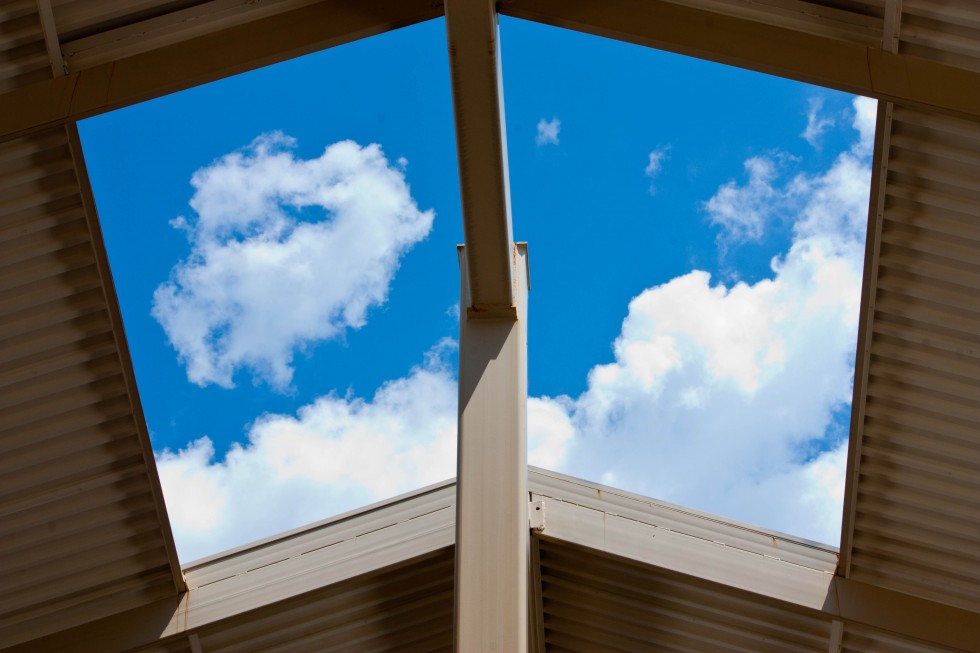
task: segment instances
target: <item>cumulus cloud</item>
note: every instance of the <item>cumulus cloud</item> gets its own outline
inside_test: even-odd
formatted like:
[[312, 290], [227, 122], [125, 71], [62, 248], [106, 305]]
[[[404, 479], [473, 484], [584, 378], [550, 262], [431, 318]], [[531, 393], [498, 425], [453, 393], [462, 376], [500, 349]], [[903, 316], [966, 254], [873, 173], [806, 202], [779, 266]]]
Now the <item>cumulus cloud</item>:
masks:
[[[662, 499], [824, 542], [838, 541], [846, 454], [846, 428], [842, 421], [850, 402], [870, 169], [866, 134], [873, 134], [874, 105], [856, 100], [852, 119], [859, 139], [822, 174], [798, 177], [777, 185], [779, 159], [765, 160], [774, 169], [768, 183], [773, 201], [797, 205], [792, 246], [772, 261], [772, 276], [754, 283], [715, 284], [708, 273], [696, 270], [639, 293], [631, 302], [610, 362], [592, 368], [586, 390], [578, 397], [531, 397], [528, 401], [528, 462]], [[217, 460], [210, 439], [201, 438], [179, 451], [158, 453], [157, 461], [181, 557], [186, 561], [455, 475], [457, 385], [445, 355], [453, 343], [443, 341], [404, 377], [387, 382], [369, 399], [331, 394], [317, 399], [291, 415], [264, 415], [251, 424], [247, 440]]]
[[823, 108], [823, 99], [816, 97], [811, 97], [808, 102], [807, 121], [807, 125], [801, 135], [810, 145], [816, 148], [820, 147], [820, 139], [823, 134], [835, 125], [835, 120], [831, 117], [820, 115]]
[[654, 149], [650, 152], [648, 158], [648, 163], [645, 169], [645, 175], [651, 180], [649, 189], [651, 194], [654, 194], [656, 189], [653, 182], [659, 175], [663, 167], [663, 163], [668, 157], [670, 149], [669, 145]]
[[540, 146], [550, 144], [559, 145], [560, 120], [557, 118], [547, 121], [543, 118], [538, 121], [537, 127], [536, 144]]
[[[180, 557], [186, 562], [456, 476], [457, 381], [446, 360], [457, 343], [446, 338], [425, 355], [425, 361], [403, 377], [385, 383], [370, 399], [329, 394], [299, 408], [294, 415], [265, 414], [250, 426], [245, 444], [234, 444], [223, 458], [217, 459], [211, 438], [201, 437], [178, 451], [164, 450], [155, 456]], [[528, 436], [529, 463], [551, 468], [560, 467], [573, 430], [564, 406], [557, 400], [531, 398], [528, 406], [529, 420], [534, 426]]]
[[243, 150], [228, 154], [192, 175], [194, 217], [174, 220], [174, 226], [187, 232], [192, 253], [174, 267], [169, 280], [158, 287], [154, 295], [152, 313], [165, 330], [194, 384], [232, 387], [235, 372], [243, 368], [281, 391], [291, 383], [294, 353], [311, 343], [340, 336], [345, 329], [364, 326], [369, 308], [384, 302], [401, 256], [431, 231], [434, 212], [418, 210], [400, 166], [390, 166], [378, 145], [361, 146], [349, 140], [333, 144], [318, 157], [304, 161], [293, 154], [294, 141], [280, 132], [261, 136]]
[[444, 363], [439, 348], [403, 377], [385, 383], [370, 399], [325, 395], [300, 408], [295, 415], [267, 414], [258, 418], [249, 429], [246, 444], [234, 444], [222, 460], [215, 459], [212, 442], [205, 436], [176, 452], [165, 450], [157, 455], [157, 464], [181, 560], [187, 561], [324, 518], [387, 497], [455, 476], [457, 388], [453, 373]]
[[766, 210], [763, 203], [795, 207], [794, 240], [787, 253], [772, 260], [772, 276], [752, 284], [715, 284], [708, 273], [697, 270], [644, 291], [633, 299], [614, 347], [614, 361], [592, 368], [584, 394], [559, 402], [574, 431], [565, 441], [563, 471], [588, 478], [604, 479], [628, 490], [826, 542], [836, 542], [839, 534], [847, 435], [841, 421], [850, 403], [870, 170], [865, 142], [869, 109], [864, 98], [855, 102], [854, 128], [860, 136], [852, 149], [841, 153], [827, 171], [775, 184], [780, 160], [755, 158], [746, 163], [758, 203], [731, 202], [732, 185], [723, 185], [708, 205], [729, 205], [731, 224], [753, 223], [752, 213]]

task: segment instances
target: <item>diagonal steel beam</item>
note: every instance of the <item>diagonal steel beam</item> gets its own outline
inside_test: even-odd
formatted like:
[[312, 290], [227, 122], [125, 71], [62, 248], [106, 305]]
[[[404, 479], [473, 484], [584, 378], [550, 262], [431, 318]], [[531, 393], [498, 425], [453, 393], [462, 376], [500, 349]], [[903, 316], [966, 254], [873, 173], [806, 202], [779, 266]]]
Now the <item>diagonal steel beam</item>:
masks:
[[748, 18], [728, 16], [663, 0], [502, 0], [499, 13], [516, 17], [705, 59], [804, 82], [912, 106], [979, 119], [980, 115], [980, 73], [913, 56], [797, 29], [791, 29]]
[[503, 103], [500, 68], [499, 33], [495, 3], [490, 0], [448, 0], [445, 5], [463, 216], [470, 304], [462, 308], [481, 313], [512, 309], [514, 302], [512, 279], [513, 247]]
[[356, 0], [323, 0], [315, 4], [201, 35], [23, 87], [0, 95], [0, 142], [47, 127], [92, 116], [271, 64], [441, 16], [443, 7], [432, 0], [377, 0], [367, 3]]
[[[858, 337], [857, 343], [850, 429], [842, 520], [839, 573], [846, 578], [850, 576], [854, 534], [859, 490], [861, 459], [874, 321], [882, 227], [884, 219], [894, 103], [880, 102], [877, 115], [869, 212]], [[893, 53], [898, 51], [901, 20], [901, 0], [886, 0], [882, 46]]]

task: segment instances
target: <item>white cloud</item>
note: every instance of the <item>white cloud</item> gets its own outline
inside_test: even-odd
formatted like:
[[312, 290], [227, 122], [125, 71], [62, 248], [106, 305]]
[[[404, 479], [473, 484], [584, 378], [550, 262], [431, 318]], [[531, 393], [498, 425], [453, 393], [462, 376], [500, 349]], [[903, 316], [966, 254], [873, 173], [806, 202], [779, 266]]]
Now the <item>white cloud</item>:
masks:
[[291, 383], [293, 355], [307, 344], [340, 336], [345, 329], [364, 326], [368, 309], [384, 302], [401, 256], [431, 231], [433, 211], [419, 211], [401, 171], [389, 165], [379, 146], [343, 141], [327, 147], [320, 157], [306, 160], [296, 158], [291, 151], [293, 140], [279, 133], [263, 135], [242, 151], [228, 154], [194, 174], [193, 219], [179, 218], [172, 224], [187, 232], [192, 248], [190, 256], [176, 265], [170, 276], [154, 293], [153, 312], [187, 368], [188, 379], [199, 385], [212, 383], [231, 388], [236, 370], [247, 369], [279, 390]]
[[[728, 223], [750, 235], [758, 216], [776, 206], [797, 207], [794, 240], [788, 252], [772, 261], [772, 276], [753, 284], [713, 285], [708, 273], [697, 270], [641, 292], [631, 303], [610, 363], [592, 368], [585, 393], [561, 404], [575, 431], [565, 442], [565, 461], [560, 470], [586, 478], [614, 480], [617, 486], [654, 497], [822, 541], [838, 541], [846, 446], [839, 419], [850, 400], [871, 163], [859, 139], [853, 150], [843, 152], [825, 173], [777, 184], [779, 160], [756, 158], [747, 162], [751, 182], [740, 190], [726, 183], [707, 205], [726, 208]], [[862, 140], [868, 131], [861, 99], [857, 102], [854, 126]], [[750, 196], [733, 198], [733, 191], [751, 189]]]
[[574, 426], [569, 416], [572, 401], [565, 397], [554, 398], [546, 397], [529, 397], [527, 409], [528, 433], [528, 464], [549, 469], [560, 469], [566, 459], [569, 446], [574, 436]]
[[877, 116], [877, 101], [873, 99], [859, 96], [853, 102], [854, 116], [854, 125], [860, 134], [860, 139], [853, 149], [854, 153], [859, 156], [870, 156], [873, 151], [873, 147]]
[[538, 121], [537, 128], [536, 143], [538, 146], [549, 144], [559, 145], [560, 120], [557, 118], [547, 121], [543, 118]]
[[[213, 444], [207, 436], [199, 438], [177, 452], [165, 450], [155, 456], [180, 557], [185, 562], [281, 532], [454, 476], [456, 472], [457, 388], [455, 376], [444, 360], [456, 342], [446, 338], [426, 354], [424, 364], [412, 369], [408, 375], [385, 383], [370, 400], [355, 397], [323, 396], [300, 408], [295, 415], [265, 414], [252, 423], [245, 444], [234, 444], [221, 461], [216, 459]], [[529, 402], [528, 457], [530, 464], [553, 468], [561, 466], [573, 431], [563, 399], [531, 398]]]
[[295, 415], [264, 414], [251, 425], [245, 445], [234, 444], [222, 460], [215, 460], [212, 442], [204, 436], [178, 452], [164, 451], [157, 455], [157, 464], [180, 556], [184, 562], [299, 526], [455, 475], [456, 421], [457, 388], [453, 373], [443, 364], [438, 348], [406, 376], [386, 383], [369, 399], [326, 395], [299, 409]]
[[[592, 368], [586, 391], [578, 397], [531, 397], [528, 402], [528, 462], [721, 515], [826, 542], [836, 542], [839, 532], [847, 438], [836, 419], [849, 405], [852, 379], [870, 165], [861, 140], [822, 174], [769, 185], [774, 203], [790, 198], [800, 206], [791, 248], [772, 262], [773, 275], [754, 284], [712, 285], [709, 274], [697, 270], [641, 292], [632, 302], [614, 347], [614, 361]], [[388, 382], [370, 399], [327, 395], [289, 415], [264, 415], [251, 426], [247, 444], [233, 447], [223, 460], [215, 461], [210, 440], [199, 439], [180, 451], [159, 453], [157, 460], [181, 557], [186, 561], [454, 475], [457, 389], [452, 371], [444, 364], [445, 341], [405, 377]], [[859, 99], [853, 124], [863, 139], [867, 112]]]
[[823, 100], [818, 97], [811, 97], [808, 102], [807, 121], [807, 125], [801, 135], [810, 145], [816, 148], [820, 148], [820, 138], [824, 133], [835, 125], [835, 121], [833, 118], [819, 115], [823, 108]]
[[876, 100], [857, 96], [851, 112], [852, 126], [859, 136], [850, 149], [841, 154], [833, 166], [823, 175], [810, 176], [798, 175], [780, 188], [778, 183], [782, 165], [789, 156], [782, 153], [770, 157], [760, 156], [751, 157], [744, 163], [748, 176], [748, 182], [740, 186], [733, 180], [726, 182], [704, 205], [710, 222], [721, 228], [718, 239], [720, 244], [727, 245], [761, 240], [769, 223], [777, 216], [796, 223], [796, 230], [802, 235], [813, 234], [816, 230], [830, 237], [839, 232], [849, 239], [864, 233], [867, 217], [868, 199], [866, 169], [872, 152], [876, 120]]
[[645, 175], [651, 179], [649, 190], [651, 194], [655, 193], [655, 186], [653, 182], [661, 172], [663, 167], [663, 162], [668, 158], [671, 147], [668, 145], [656, 148], [649, 153], [648, 159], [648, 163], [645, 169]]

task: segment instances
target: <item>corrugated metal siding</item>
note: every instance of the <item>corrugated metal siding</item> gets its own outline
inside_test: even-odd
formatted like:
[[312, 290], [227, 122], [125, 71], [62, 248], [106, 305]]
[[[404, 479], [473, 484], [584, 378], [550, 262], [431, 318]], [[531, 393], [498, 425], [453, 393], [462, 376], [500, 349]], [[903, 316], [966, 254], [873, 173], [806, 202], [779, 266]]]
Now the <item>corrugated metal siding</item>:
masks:
[[51, 69], [37, 7], [36, 0], [6, 0], [0, 7], [0, 92], [4, 92], [52, 77]]
[[852, 624], [848, 624], [845, 628], [842, 642], [841, 653], [955, 653], [954, 649], [924, 643], [909, 639], [899, 637], [877, 630]]
[[[449, 547], [390, 569], [368, 574], [220, 622], [195, 632], [200, 639], [201, 649], [209, 653], [290, 653], [304, 651], [378, 653], [391, 651], [408, 652], [450, 652], [453, 646], [453, 596], [454, 548]], [[173, 650], [156, 646], [138, 650], [142, 653]], [[173, 639], [178, 643], [187, 636], [182, 635]]]
[[980, 71], [980, 4], [973, 0], [903, 0], [899, 51], [905, 53], [966, 69]]
[[256, 2], [252, 0], [183, 0], [175, 1], [149, 0], [128, 6], [113, 2], [65, 2], [55, 7], [65, 61], [71, 71], [80, 70], [166, 46], [315, 3], [318, 0], [277, 0], [273, 2]]
[[792, 611], [784, 605], [722, 586], [698, 582], [625, 560], [602, 556], [578, 547], [540, 538], [541, 575], [545, 638], [548, 652], [612, 652], [671, 651], [675, 652], [734, 651], [749, 653], [780, 652], [827, 652], [831, 621], [815, 615]]
[[161, 525], [110, 315], [66, 129], [60, 128], [0, 145], [0, 588], [0, 647], [20, 639], [28, 630], [33, 635], [71, 626], [75, 621], [97, 617], [177, 593], [164, 541], [169, 525]]
[[202, 4], [208, 0], [110, 0], [51, 0], [52, 9], [59, 34], [62, 40], [82, 37], [128, 25], [194, 5]]
[[723, 14], [837, 39], [876, 47], [880, 45], [882, 32], [882, 19], [885, 0], [669, 0], [675, 3]]
[[828, 545], [801, 540], [792, 536], [750, 525], [720, 519], [714, 515], [594, 483], [588, 482], [545, 469], [529, 467], [528, 486], [533, 498], [552, 497], [564, 502], [584, 506], [601, 512], [624, 517], [632, 521], [648, 524], [703, 540], [722, 543], [728, 547], [832, 574], [838, 565], [838, 549]]
[[866, 401], [850, 573], [852, 578], [974, 610], [980, 610], [980, 398], [980, 152], [980, 123], [895, 107], [892, 125]]

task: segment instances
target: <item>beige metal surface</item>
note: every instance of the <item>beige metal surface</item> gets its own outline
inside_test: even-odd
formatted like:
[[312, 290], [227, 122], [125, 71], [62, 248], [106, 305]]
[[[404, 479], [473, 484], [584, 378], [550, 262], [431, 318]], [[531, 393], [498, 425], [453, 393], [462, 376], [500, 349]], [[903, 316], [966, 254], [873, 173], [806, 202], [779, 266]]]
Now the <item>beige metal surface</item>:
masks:
[[[826, 576], [832, 575], [837, 567], [837, 550], [833, 547], [804, 540], [755, 526], [720, 520], [717, 516], [542, 469], [533, 468], [531, 476], [532, 501], [545, 501], [544, 533], [586, 545], [581, 537], [595, 538], [600, 547], [609, 543], [608, 537], [604, 537], [602, 528], [592, 529], [583, 519], [575, 519], [571, 513], [576, 512], [585, 519], [597, 519], [601, 522], [613, 517], [635, 525], [644, 524], [656, 526], [663, 533], [681, 534], [708, 544], [722, 542], [726, 548], [820, 572]], [[568, 535], [561, 535], [561, 529], [569, 529]], [[565, 516], [555, 511], [566, 511]]]
[[843, 631], [841, 653], [952, 653], [957, 650], [911, 639], [904, 639], [885, 632], [870, 628], [852, 625], [847, 625]]
[[729, 522], [715, 516], [537, 469], [531, 476], [530, 486], [534, 505], [542, 504], [545, 526], [536, 534], [544, 541], [556, 541], [589, 550], [580, 556], [575, 565], [584, 570], [596, 563], [594, 559], [613, 556], [657, 573], [681, 575], [687, 582], [709, 586], [726, 595], [754, 595], [758, 601], [775, 603], [826, 621], [837, 620], [886, 630], [898, 637], [935, 642], [967, 651], [980, 651], [980, 615], [835, 575], [837, 560], [835, 549], [748, 525]]
[[57, 28], [55, 24], [50, 0], [37, 0], [39, 20], [41, 24], [49, 63], [53, 76], [55, 77], [67, 74], [59, 39]]
[[0, 588], [0, 647], [178, 593], [180, 574], [125, 346], [115, 300], [74, 131], [63, 127], [0, 145]]
[[[547, 651], [828, 651], [836, 619], [847, 625], [836, 633], [856, 652], [862, 642], [871, 641], [883, 651], [978, 651], [980, 643], [969, 635], [979, 622], [975, 614], [837, 578], [831, 575], [833, 551], [809, 543], [532, 467], [527, 481], [530, 492], [546, 501], [545, 529], [535, 535], [532, 604]], [[452, 648], [455, 485], [450, 481], [185, 566], [190, 591], [179, 600], [163, 600], [10, 649], [7, 653], [63, 650], [84, 653], [193, 651], [194, 640], [201, 651], [411, 650], [438, 651]], [[669, 534], [713, 547], [717, 553], [706, 557], [696, 545], [680, 549], [672, 567], [645, 560], [643, 550], [657, 547], [656, 539]], [[744, 577], [766, 577], [772, 565], [782, 566], [787, 600], [782, 600], [767, 587], [732, 581], [736, 574], [712, 581], [708, 567], [733, 569]], [[820, 575], [841, 604], [818, 607], [800, 603], [798, 587], [810, 573]], [[606, 510], [602, 542], [595, 539], [596, 529], [584, 521], [570, 528], [567, 519], [579, 509]], [[659, 531], [622, 546], [639, 527], [653, 524]]]
[[[904, 619], [932, 620], [932, 634], [947, 637], [948, 631], [959, 630], [954, 646], [926, 642], [911, 633], [902, 635], [883, 629], [884, 619], [873, 628], [850, 620], [851, 616], [865, 616], [853, 611], [834, 627], [834, 615], [683, 574], [625, 558], [603, 555], [568, 542], [549, 538], [546, 531], [540, 540], [540, 570], [544, 636], [547, 651], [605, 652], [673, 651], [694, 653], [724, 651], [737, 651], [746, 653], [798, 651], [864, 653], [891, 653], [979, 651], [975, 635], [979, 624], [974, 615], [959, 614], [959, 620], [946, 620], [941, 614], [924, 616], [920, 606], [906, 606], [891, 600], [899, 595], [867, 596], [868, 602], [899, 627]], [[692, 551], [692, 563], [699, 557]], [[717, 530], [724, 537], [724, 527]]]
[[105, 31], [202, 3], [208, 0], [100, 0], [99, 0], [51, 0], [53, 12], [62, 40], [70, 40], [77, 37]]
[[0, 7], [0, 93], [46, 80], [51, 78], [51, 69], [36, 0], [6, 0]]
[[[441, 5], [430, 0], [373, 0], [369, 4], [345, 0], [322, 0], [316, 3], [280, 13], [254, 10], [249, 2], [241, 5], [243, 24], [230, 19], [214, 21], [215, 26], [221, 28], [185, 40], [180, 33], [170, 40], [153, 41], [157, 47], [144, 51], [139, 39], [120, 52], [128, 56], [50, 80], [50, 67], [45, 56], [47, 78], [0, 95], [0, 142], [36, 129], [79, 119], [270, 64], [439, 16], [442, 12]], [[246, 20], [253, 12], [262, 13], [262, 19]], [[123, 14], [123, 30], [133, 17]], [[64, 29], [55, 10], [55, 20], [64, 35]], [[110, 14], [109, 5], [102, 5], [104, 12]], [[109, 28], [115, 23], [111, 21], [101, 27]], [[44, 48], [43, 36], [38, 46]]]
[[359, 577], [303, 596], [301, 600], [276, 604], [257, 613], [243, 615], [236, 621], [228, 621], [198, 632], [201, 650], [210, 653], [282, 653], [303, 651], [383, 653], [392, 651], [425, 652], [451, 651], [453, 631], [453, 549], [443, 548], [428, 556], [410, 561], [404, 565]]
[[515, 304], [513, 265], [514, 258], [499, 41], [499, 31], [495, 3], [491, 0], [448, 0], [446, 4], [446, 23], [455, 125], [466, 254], [467, 275], [466, 302], [461, 307], [488, 310], [512, 308]]
[[980, 124], [895, 106], [888, 136], [887, 169], [883, 184], [883, 213], [871, 328], [867, 334], [870, 360], [863, 390], [863, 419], [856, 425], [860, 448], [852, 484], [856, 483], [850, 538], [845, 551], [848, 577], [980, 611], [980, 394], [980, 295], [980, 134]]
[[[460, 311], [459, 372], [458, 473], [456, 523], [456, 621], [455, 638], [457, 651], [527, 651], [528, 522], [527, 493], [527, 253], [526, 244], [517, 244], [508, 257], [512, 266], [514, 314], [492, 316], [472, 310]], [[469, 247], [460, 247], [461, 307], [472, 306], [467, 280]]]
[[971, 0], [902, 0], [900, 52], [962, 68], [980, 71], [980, 4]]
[[172, 6], [173, 11], [163, 12], [166, 6], [156, 7], [152, 14], [147, 10], [133, 13], [114, 21], [119, 24], [92, 34], [66, 40], [62, 45], [69, 70], [77, 71], [177, 43], [256, 20], [315, 4], [319, 0], [267, 0], [257, 3], [252, 0], [210, 0], [203, 2], [198, 1], [187, 7]]
[[[585, 0], [503, 0], [499, 11], [508, 15], [705, 59], [858, 94], [977, 117], [980, 113], [980, 95], [974, 91], [980, 84], [977, 72], [928, 59], [882, 50], [878, 44], [869, 46], [862, 39], [844, 40], [823, 35], [820, 29], [810, 29], [810, 22], [798, 20], [790, 25], [778, 20], [768, 21], [704, 11], [686, 2], [682, 4], [663, 0], [605, 0], [601, 4]], [[796, 16], [806, 16], [807, 12], [797, 12]]]
[[[856, 384], [856, 414], [842, 548], [842, 575], [833, 576], [834, 552], [824, 547], [551, 474], [532, 473], [530, 487], [550, 515], [532, 547], [531, 620], [549, 650], [834, 650], [838, 640], [843, 651], [973, 651], [980, 645], [980, 163], [980, 5], [970, 0], [503, 0], [504, 13], [888, 99], [879, 157], [880, 239], [875, 240]], [[442, 14], [441, 2], [426, 0], [264, 0], [50, 0], [51, 16], [41, 19], [47, 0], [7, 0], [0, 4], [0, 589], [0, 649], [19, 641], [18, 650], [121, 650], [138, 645], [157, 651], [344, 649], [349, 650], [444, 650], [451, 645], [453, 515], [450, 485], [380, 508], [231, 553], [187, 568], [194, 590], [178, 599], [179, 578], [118, 315], [72, 120]], [[449, 32], [457, 62], [464, 46], [478, 63], [455, 63], [463, 184], [494, 202], [465, 214], [492, 216], [466, 233], [470, 247], [499, 245], [506, 206], [506, 158], [495, 139], [493, 86], [470, 93], [468, 76], [495, 69], [495, 35], [465, 43], [452, 35], [477, 33], [457, 26]], [[51, 25], [74, 72], [59, 78]], [[478, 268], [491, 287], [511, 283], [490, 264]], [[491, 180], [465, 166], [490, 161]]]
[[455, 512], [455, 484], [449, 481], [186, 565], [188, 591], [178, 599], [163, 599], [129, 612], [113, 615], [11, 650], [16, 652], [69, 650], [79, 653], [105, 653], [135, 649], [142, 651], [181, 651], [189, 636], [196, 635], [203, 651], [246, 650], [347, 650], [413, 650], [416, 640], [421, 650], [442, 650], [452, 646], [453, 551]]
[[882, 17], [885, 0], [668, 0], [677, 4], [710, 11], [725, 15], [748, 19], [770, 25], [788, 28], [837, 39], [877, 47], [882, 37]]
[[189, 631], [156, 640], [148, 630], [145, 634], [150, 642], [131, 649], [116, 638], [116, 628], [127, 629], [140, 622], [150, 622], [145, 613], [134, 612], [121, 618], [106, 620], [10, 652], [87, 651], [102, 653], [128, 651], [143, 653], [278, 653], [316, 651], [335, 652], [381, 653], [391, 651], [452, 651], [453, 613], [453, 549], [444, 547], [397, 565], [379, 567], [351, 578], [319, 586], [290, 600], [280, 600], [249, 611], [241, 610], [228, 617]]
[[548, 651], [628, 652], [655, 651], [700, 652], [707, 651], [782, 652], [826, 652], [831, 622], [816, 615], [746, 593], [730, 591], [726, 588], [614, 558], [607, 558], [565, 543], [543, 539], [540, 544], [541, 571], [545, 637]]

